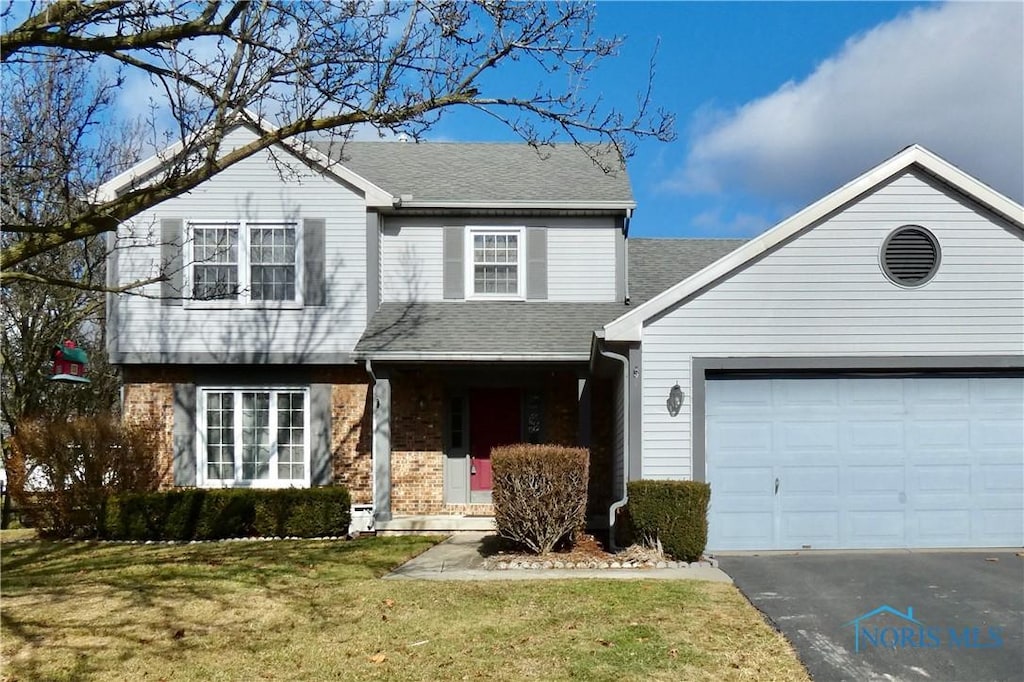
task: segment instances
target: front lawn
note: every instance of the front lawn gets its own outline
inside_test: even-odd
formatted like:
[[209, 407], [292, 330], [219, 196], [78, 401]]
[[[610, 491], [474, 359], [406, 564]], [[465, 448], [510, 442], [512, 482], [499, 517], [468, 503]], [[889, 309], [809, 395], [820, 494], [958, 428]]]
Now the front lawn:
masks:
[[731, 585], [691, 581], [596, 580], [464, 583], [376, 580], [380, 575], [437, 541], [419, 537], [374, 538], [351, 542], [237, 542], [169, 546], [11, 541], [5, 534], [2, 550], [2, 669], [5, 680], [324, 680], [328, 679], [467, 680], [554, 679], [609, 680], [752, 679], [806, 680], [807, 676], [783, 638], [772, 630]]

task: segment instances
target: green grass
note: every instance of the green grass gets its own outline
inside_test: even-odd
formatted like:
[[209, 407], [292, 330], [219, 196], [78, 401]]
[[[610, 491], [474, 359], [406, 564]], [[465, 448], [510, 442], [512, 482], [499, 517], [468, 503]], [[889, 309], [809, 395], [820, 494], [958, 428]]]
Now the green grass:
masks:
[[456, 583], [377, 580], [392, 567], [428, 548], [436, 539], [409, 537], [367, 539], [354, 542], [242, 542], [168, 546], [12, 541], [2, 540], [2, 668], [5, 680], [369, 680], [510, 679], [649, 680], [808, 679], [785, 640], [771, 629], [731, 585], [690, 581], [598, 580]]

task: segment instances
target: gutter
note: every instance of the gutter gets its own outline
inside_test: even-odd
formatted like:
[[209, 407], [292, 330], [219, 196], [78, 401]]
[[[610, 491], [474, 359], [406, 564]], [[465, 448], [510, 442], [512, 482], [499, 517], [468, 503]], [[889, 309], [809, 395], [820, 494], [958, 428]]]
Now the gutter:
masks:
[[629, 435], [629, 416], [630, 412], [629, 395], [629, 361], [627, 356], [597, 347], [600, 354], [605, 357], [616, 360], [622, 364], [623, 415], [622, 472], [622, 484], [621, 497], [609, 506], [609, 548], [613, 553], [618, 549], [615, 540], [615, 525], [617, 512], [628, 503], [628, 469], [629, 455], [628, 451], [630, 439]]

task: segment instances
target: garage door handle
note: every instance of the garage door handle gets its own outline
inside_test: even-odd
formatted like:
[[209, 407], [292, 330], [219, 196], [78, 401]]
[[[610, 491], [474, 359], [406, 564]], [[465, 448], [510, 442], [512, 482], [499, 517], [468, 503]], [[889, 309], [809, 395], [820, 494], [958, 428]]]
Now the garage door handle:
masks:
[[774, 488], [774, 493], [777, 495], [779, 489], [780, 483], [779, 478], [775, 477]]

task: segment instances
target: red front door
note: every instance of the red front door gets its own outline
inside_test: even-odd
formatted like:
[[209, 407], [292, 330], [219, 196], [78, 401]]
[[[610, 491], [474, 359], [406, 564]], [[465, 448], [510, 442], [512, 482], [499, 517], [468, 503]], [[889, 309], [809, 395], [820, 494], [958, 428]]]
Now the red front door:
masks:
[[490, 455], [492, 447], [521, 442], [521, 420], [520, 416], [521, 400], [519, 389], [479, 389], [471, 391], [469, 400], [470, 424], [470, 445], [471, 463], [470, 491], [487, 491], [492, 489], [492, 479]]

